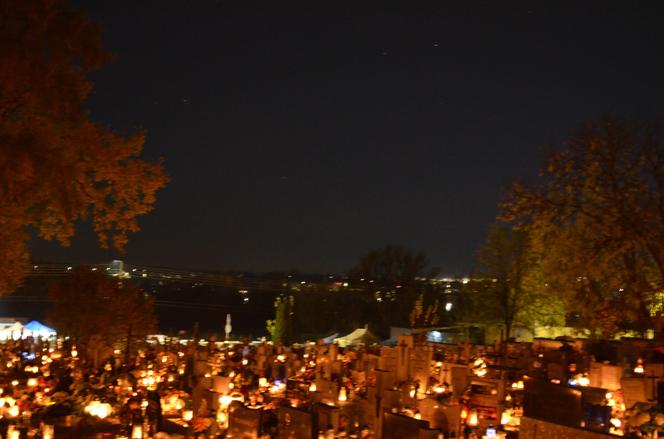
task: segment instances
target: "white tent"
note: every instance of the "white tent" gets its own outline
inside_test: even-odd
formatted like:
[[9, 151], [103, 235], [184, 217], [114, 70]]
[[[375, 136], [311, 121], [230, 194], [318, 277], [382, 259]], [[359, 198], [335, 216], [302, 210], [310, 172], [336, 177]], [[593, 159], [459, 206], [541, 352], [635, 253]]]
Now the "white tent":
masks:
[[350, 333], [342, 337], [334, 339], [334, 343], [337, 343], [340, 347], [344, 347], [361, 344], [369, 344], [373, 342], [377, 341], [377, 339], [368, 329], [368, 325], [365, 325], [365, 327], [356, 329]]
[[24, 327], [18, 320], [13, 322], [0, 322], [0, 340], [9, 340], [11, 339], [16, 340], [21, 339]]

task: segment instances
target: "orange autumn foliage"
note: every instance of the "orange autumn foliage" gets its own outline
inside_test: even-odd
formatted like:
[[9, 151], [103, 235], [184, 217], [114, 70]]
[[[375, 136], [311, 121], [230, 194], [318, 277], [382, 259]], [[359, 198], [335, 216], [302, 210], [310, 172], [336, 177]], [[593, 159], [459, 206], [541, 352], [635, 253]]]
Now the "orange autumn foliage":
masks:
[[30, 258], [26, 245], [28, 230], [33, 229], [44, 239], [56, 240], [66, 246], [74, 233], [77, 220], [91, 220], [102, 247], [112, 245], [121, 250], [126, 243], [128, 234], [139, 230], [137, 217], [147, 213], [154, 207], [156, 192], [166, 184], [167, 179], [161, 162], [148, 162], [140, 158], [144, 142], [144, 133], [140, 132], [125, 136], [91, 120], [84, 106], [85, 99], [93, 87], [87, 76], [110, 60], [110, 55], [102, 49], [99, 28], [83, 15], [76, 12], [63, 0], [32, 0], [10, 1], [0, 0], [0, 123], [0, 257], [5, 268], [0, 275], [0, 293], [7, 293], [19, 286]]
[[109, 347], [126, 341], [128, 334], [141, 339], [156, 330], [156, 318], [154, 312], [154, 298], [143, 292], [132, 282], [111, 277], [101, 271], [93, 271], [87, 267], [75, 267], [68, 276], [57, 282], [52, 283], [49, 288], [49, 297], [54, 303], [49, 312], [49, 319], [60, 335], [71, 337], [80, 347], [89, 348], [91, 344], [102, 344]]
[[602, 337], [612, 337], [619, 328], [643, 332], [661, 324], [664, 286], [664, 146], [661, 123], [649, 123], [633, 120], [606, 117], [587, 124], [551, 154], [537, 179], [529, 184], [515, 183], [502, 205], [502, 219], [513, 222], [529, 235], [535, 253], [539, 255], [539, 269], [546, 284], [553, 290], [569, 298], [579, 325]]

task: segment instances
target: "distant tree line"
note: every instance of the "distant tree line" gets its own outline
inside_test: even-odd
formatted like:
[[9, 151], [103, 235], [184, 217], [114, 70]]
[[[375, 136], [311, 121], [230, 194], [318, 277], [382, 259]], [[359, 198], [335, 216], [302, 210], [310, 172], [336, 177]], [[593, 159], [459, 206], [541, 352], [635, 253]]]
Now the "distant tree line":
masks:
[[[350, 287], [337, 290], [286, 288], [274, 303], [274, 319], [269, 321], [266, 330], [273, 340], [284, 343], [350, 331], [366, 324], [379, 337], [388, 337], [390, 327], [448, 327], [458, 325], [482, 325], [499, 327], [502, 339], [514, 335], [515, 328], [533, 328], [539, 326], [573, 326], [597, 338], [610, 338], [622, 331], [633, 331], [640, 335], [653, 328], [657, 335], [661, 335], [661, 314], [664, 307], [663, 268], [661, 262], [664, 256], [664, 156], [660, 146], [658, 126], [607, 118], [590, 124], [553, 151], [537, 178], [528, 183], [515, 183], [502, 201], [498, 222], [489, 228], [484, 243], [477, 251], [475, 268], [467, 281], [451, 294], [443, 283], [431, 281], [438, 276], [425, 254], [400, 245], [389, 245], [366, 253], [347, 274]], [[90, 275], [75, 272], [78, 281], [52, 288], [52, 296], [59, 304], [51, 318], [58, 329], [82, 340], [90, 331], [79, 331], [66, 320], [79, 316], [65, 305], [88, 299], [76, 292], [76, 285], [86, 285], [92, 281]], [[123, 289], [103, 296], [104, 300], [116, 296], [122, 305], [106, 307], [112, 314], [128, 308]], [[110, 291], [110, 283], [96, 291]], [[128, 328], [120, 327], [116, 335], [126, 332]], [[138, 310], [139, 315], [151, 315]]]

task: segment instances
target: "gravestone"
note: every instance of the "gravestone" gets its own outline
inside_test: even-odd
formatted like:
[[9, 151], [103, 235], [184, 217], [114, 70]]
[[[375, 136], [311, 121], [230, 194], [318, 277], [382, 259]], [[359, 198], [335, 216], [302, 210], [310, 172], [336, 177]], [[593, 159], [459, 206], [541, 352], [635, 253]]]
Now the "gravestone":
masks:
[[264, 373], [267, 363], [267, 358], [266, 356], [262, 354], [258, 354], [256, 357], [256, 368], [262, 376], [263, 372]]
[[566, 373], [564, 365], [559, 363], [552, 363], [547, 364], [547, 375], [550, 380], [559, 380], [561, 383], [566, 384]]
[[203, 398], [206, 402], [208, 407], [213, 410], [217, 410], [219, 408], [220, 402], [219, 404], [219, 399], [221, 394], [212, 390], [205, 390], [203, 393]]
[[280, 407], [278, 410], [278, 422], [279, 428], [278, 439], [289, 439], [293, 438], [302, 439], [312, 439], [317, 438], [316, 426], [314, 423], [313, 414], [307, 411], [291, 407]]
[[420, 388], [417, 390], [421, 393], [425, 393], [427, 389], [431, 371], [432, 351], [427, 349], [417, 348], [411, 352], [410, 365], [410, 376], [414, 381], [419, 382]]
[[609, 422], [611, 411], [611, 407], [605, 405], [605, 398], [607, 391], [606, 389], [593, 387], [577, 387], [582, 394], [585, 429], [607, 433], [610, 426]]
[[328, 402], [332, 404], [336, 402], [339, 395], [339, 383], [336, 381], [332, 381], [324, 379], [316, 379], [316, 392], [318, 395], [320, 401], [324, 402]]
[[363, 367], [361, 370], [365, 371], [366, 376], [371, 376], [374, 370], [379, 368], [380, 356], [365, 353], [363, 356]]
[[330, 371], [333, 378], [336, 378], [341, 376], [343, 372], [343, 362], [338, 360], [335, 360], [331, 362], [331, 367]]
[[410, 335], [400, 335], [397, 340], [397, 345], [402, 346], [406, 346], [410, 348], [414, 348], [414, 336]]
[[397, 357], [398, 353], [397, 348], [387, 347], [382, 347], [381, 352], [379, 364], [380, 369], [390, 371], [396, 374], [397, 368], [398, 359]]
[[601, 380], [602, 384], [601, 387], [605, 388], [611, 391], [615, 391], [621, 388], [622, 369], [620, 366], [616, 366], [607, 364], [601, 364], [601, 372], [602, 376]]
[[374, 371], [376, 379], [375, 382], [376, 391], [378, 396], [382, 397], [383, 393], [386, 389], [392, 389], [396, 382], [396, 376], [392, 371], [388, 370], [379, 369], [375, 369]]
[[326, 431], [332, 429], [336, 434], [339, 428], [339, 413], [340, 409], [337, 407], [325, 404], [319, 403], [316, 405], [317, 423], [317, 427], [318, 431]]
[[351, 378], [353, 382], [360, 384], [366, 382], [366, 372], [362, 371], [352, 370], [351, 373]]
[[257, 439], [260, 437], [260, 433], [262, 418], [262, 409], [251, 409], [244, 406], [240, 403], [236, 401], [229, 406], [229, 427], [228, 432], [231, 437], [241, 439]]
[[260, 344], [257, 348], [256, 351], [257, 355], [266, 355], [266, 347], [264, 344]]
[[330, 344], [332, 345], [328, 345], [328, 361], [333, 362], [337, 360], [337, 357], [339, 353], [339, 348], [337, 344]]
[[459, 431], [461, 405], [457, 404], [450, 405], [446, 405], [432, 398], [426, 398], [419, 401], [418, 407], [422, 419], [429, 423], [430, 428], [442, 431], [448, 435], [452, 432], [458, 435]]
[[589, 385], [595, 387], [603, 387], [602, 382], [602, 364], [595, 362], [591, 362], [589, 368], [589, 372], [588, 376], [589, 380]]
[[574, 427], [581, 427], [583, 420], [583, 411], [582, 394], [579, 390], [570, 388], [565, 386], [557, 385], [541, 380], [527, 380], [524, 395], [524, 416], [556, 424]]
[[396, 347], [397, 351], [397, 358], [396, 379], [400, 382], [408, 380], [410, 371], [409, 365], [410, 361], [410, 352], [412, 348], [405, 344]]
[[367, 390], [367, 398], [365, 408], [365, 421], [370, 428], [374, 431], [376, 437], [380, 437], [380, 429], [382, 425], [383, 401], [382, 395], [378, 395], [375, 386], [369, 386]]
[[626, 408], [630, 408], [635, 404], [641, 402], [647, 402], [652, 396], [651, 386], [648, 379], [638, 377], [640, 378], [623, 378], [621, 381], [621, 386], [623, 394], [623, 397]]
[[212, 390], [219, 393], [224, 394], [229, 393], [229, 385], [231, 382], [231, 378], [227, 377], [219, 376], [212, 376]]
[[303, 361], [298, 358], [293, 358], [289, 363], [289, 376], [296, 375], [298, 374], [300, 370], [303, 366]]
[[611, 407], [597, 404], [590, 404], [584, 403], [584, 428], [588, 430], [604, 433], [609, 433], [611, 414]]
[[338, 347], [335, 343], [327, 346], [327, 351], [324, 358], [323, 365], [323, 376], [328, 379], [332, 379], [334, 373], [338, 373], [338, 363], [337, 359], [338, 351]]
[[459, 358], [463, 361], [470, 361], [470, 360], [472, 356], [472, 347], [471, 343], [467, 340], [466, 340], [458, 347], [460, 347], [460, 351]]
[[419, 439], [419, 433], [420, 429], [428, 429], [428, 422], [421, 420], [399, 414], [384, 412], [383, 424], [382, 439]]
[[306, 400], [309, 394], [308, 390], [309, 384], [301, 379], [290, 379], [286, 381], [286, 387], [285, 396], [288, 398], [295, 398], [299, 399]]
[[428, 421], [430, 425], [433, 418], [434, 418], [434, 414], [440, 406], [440, 402], [432, 398], [425, 398], [418, 401], [417, 409], [421, 415], [422, 420]]
[[439, 439], [440, 437], [440, 431], [435, 429], [424, 428], [420, 428], [418, 434], [418, 439]]
[[198, 359], [194, 361], [193, 370], [193, 374], [194, 376], [199, 377], [203, 376], [210, 372], [210, 367], [206, 358], [205, 360]]
[[316, 345], [315, 369], [315, 375], [318, 377], [325, 377], [325, 364], [327, 363], [326, 350], [326, 345]]
[[335, 382], [325, 379], [320, 379], [320, 378], [316, 380], [316, 397], [318, 401], [325, 403], [332, 404], [336, 403], [338, 396], [339, 390], [337, 382]]
[[449, 382], [453, 387], [453, 396], [456, 398], [460, 397], [464, 392], [470, 382], [469, 370], [467, 366], [451, 365], [450, 370], [451, 381]]
[[664, 378], [664, 363], [646, 363], [644, 367], [644, 375], [648, 377]]
[[580, 386], [576, 388], [581, 391], [584, 404], [604, 404], [605, 398], [607, 391], [606, 389], [587, 386], [586, 387]]
[[383, 408], [389, 411], [393, 409], [399, 409], [402, 404], [403, 394], [401, 390], [387, 389], [383, 391]]

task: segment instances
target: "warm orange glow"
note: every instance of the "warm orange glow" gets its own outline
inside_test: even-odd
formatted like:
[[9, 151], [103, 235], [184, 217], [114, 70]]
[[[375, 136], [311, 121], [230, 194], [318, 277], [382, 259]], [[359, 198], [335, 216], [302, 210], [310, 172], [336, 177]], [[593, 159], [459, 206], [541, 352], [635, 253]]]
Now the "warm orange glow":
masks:
[[479, 421], [477, 411], [473, 410], [470, 414], [467, 421], [467, 424], [472, 427], [476, 427], [479, 423]]

